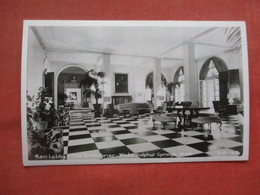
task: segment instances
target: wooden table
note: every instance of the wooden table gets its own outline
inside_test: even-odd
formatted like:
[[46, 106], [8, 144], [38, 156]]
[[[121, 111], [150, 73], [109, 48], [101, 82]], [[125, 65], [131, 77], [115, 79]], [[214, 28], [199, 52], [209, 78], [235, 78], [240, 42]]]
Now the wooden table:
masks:
[[181, 127], [190, 127], [191, 125], [192, 119], [198, 117], [199, 115], [199, 111], [204, 110], [210, 109], [209, 107], [185, 106], [176, 106], [172, 108], [172, 111], [177, 111], [177, 116], [179, 120], [178, 126]]

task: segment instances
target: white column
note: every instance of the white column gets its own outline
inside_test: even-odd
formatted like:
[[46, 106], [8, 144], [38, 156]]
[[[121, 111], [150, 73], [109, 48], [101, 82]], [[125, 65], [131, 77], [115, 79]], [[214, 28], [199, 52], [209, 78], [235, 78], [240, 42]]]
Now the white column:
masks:
[[104, 87], [104, 97], [111, 97], [112, 93], [113, 84], [112, 80], [113, 82], [113, 76], [114, 76], [112, 71], [110, 59], [110, 55], [106, 54], [104, 54], [103, 57], [103, 67], [104, 67], [103, 69], [105, 74], [104, 81], [105, 82]]
[[184, 62], [183, 60], [184, 66], [184, 70], [185, 88], [185, 101], [191, 101], [192, 103], [192, 105], [197, 105], [199, 100], [198, 93], [198, 82], [196, 66], [195, 57], [195, 51], [194, 44], [192, 43], [188, 43], [183, 46], [184, 48]]
[[159, 99], [157, 93], [159, 90], [161, 86], [160, 87], [161, 83], [161, 59], [154, 59], [153, 70], [153, 84], [154, 100], [154, 107], [156, 110], [159, 105], [160, 107], [158, 100], [159, 102]]

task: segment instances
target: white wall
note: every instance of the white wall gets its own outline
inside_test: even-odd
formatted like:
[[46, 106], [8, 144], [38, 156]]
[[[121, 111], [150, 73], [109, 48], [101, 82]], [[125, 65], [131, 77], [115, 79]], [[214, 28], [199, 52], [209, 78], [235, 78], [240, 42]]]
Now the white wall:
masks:
[[44, 54], [44, 52], [40, 45], [31, 29], [32, 28], [29, 28], [29, 32], [28, 49], [28, 54], [27, 73], [27, 90], [29, 95], [37, 95], [39, 87], [41, 87], [43, 83], [43, 79], [44, 63], [44, 58], [46, 57]]
[[[145, 89], [145, 80], [148, 74], [153, 71], [153, 62], [151, 61], [146, 64], [141, 66], [137, 66], [131, 65], [132, 66], [120, 65], [116, 65], [110, 64], [110, 74], [106, 74], [105, 81], [109, 81], [105, 85], [105, 97], [110, 97], [116, 95], [132, 95], [134, 102], [144, 102], [149, 99], [145, 96], [147, 96], [147, 89]], [[223, 59], [226, 63], [229, 69], [235, 69], [241, 67], [241, 57], [240, 53], [232, 52], [222, 53], [218, 55], [213, 55]], [[116, 94], [114, 85], [115, 81], [115, 73], [123, 73], [128, 74], [128, 93], [120, 94]], [[168, 82], [172, 82], [174, 75], [176, 71], [182, 64], [178, 63], [179, 65], [175, 64], [171, 67], [166, 67], [162, 66], [162, 72], [166, 78]], [[61, 69], [71, 64], [67, 64], [58, 62], [51, 62], [49, 71], [54, 73], [56, 79]], [[199, 76], [200, 70], [203, 64], [208, 58], [213, 56], [208, 56], [207, 58], [198, 60], [196, 66], [197, 66], [195, 75]], [[78, 65], [78, 66], [84, 68], [82, 69], [88, 70], [96, 67], [93, 65], [88, 64]], [[104, 65], [100, 64], [101, 69], [104, 69]]]

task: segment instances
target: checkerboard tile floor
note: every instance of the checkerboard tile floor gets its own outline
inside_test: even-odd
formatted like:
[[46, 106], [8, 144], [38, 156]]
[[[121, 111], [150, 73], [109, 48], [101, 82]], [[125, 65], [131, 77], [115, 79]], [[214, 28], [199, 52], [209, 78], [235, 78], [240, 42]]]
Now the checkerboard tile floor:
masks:
[[236, 118], [231, 116], [222, 118], [222, 130], [221, 132], [216, 124], [212, 124], [212, 130], [208, 132], [206, 124], [203, 131], [199, 129], [182, 129], [175, 128], [173, 124], [168, 124], [164, 130], [158, 122], [154, 127], [150, 114], [129, 118], [91, 118], [87, 115], [79, 112], [70, 115], [70, 125], [64, 128], [63, 134], [64, 144], [64, 153], [66, 159], [95, 159], [118, 158], [174, 158], [220, 156], [237, 156], [242, 154], [243, 150], [243, 145], [240, 130]]

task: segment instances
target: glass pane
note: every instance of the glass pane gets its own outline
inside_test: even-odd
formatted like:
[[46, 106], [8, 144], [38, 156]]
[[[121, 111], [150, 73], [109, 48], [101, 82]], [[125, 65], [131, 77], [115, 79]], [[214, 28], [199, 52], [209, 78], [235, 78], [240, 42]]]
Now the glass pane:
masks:
[[212, 69], [210, 69], [207, 74], [207, 78], [208, 77], [214, 76], [213, 75]]
[[214, 75], [219, 75], [219, 74], [216, 68], [212, 69], [214, 70]]

